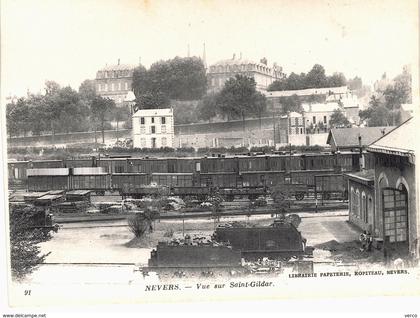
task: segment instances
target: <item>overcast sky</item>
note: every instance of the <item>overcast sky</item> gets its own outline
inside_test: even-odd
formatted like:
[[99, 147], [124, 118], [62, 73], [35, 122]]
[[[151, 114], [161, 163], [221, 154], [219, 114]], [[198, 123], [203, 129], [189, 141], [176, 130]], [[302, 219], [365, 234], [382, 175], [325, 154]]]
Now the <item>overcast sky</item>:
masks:
[[24, 95], [26, 91], [37, 92], [43, 88], [45, 80], [53, 80], [63, 85], [69, 85], [76, 89], [84, 79], [93, 79], [97, 70], [107, 64], [114, 64], [119, 57], [122, 63], [138, 64], [140, 56], [142, 64], [148, 67], [157, 60], [186, 55], [189, 43], [191, 55], [202, 56], [205, 41], [208, 65], [242, 52], [243, 57], [257, 61], [266, 56], [270, 65], [275, 61], [287, 72], [306, 72], [317, 62], [326, 68], [327, 75], [340, 70], [348, 77], [361, 76], [365, 83], [371, 84], [385, 72], [392, 76], [400, 72], [403, 66], [417, 60], [417, 1], [378, 0], [334, 1], [303, 0], [273, 1], [222, 1], [200, 0], [196, 1], [80, 0], [2, 0], [2, 41], [1, 45], [2, 87], [3, 95]]

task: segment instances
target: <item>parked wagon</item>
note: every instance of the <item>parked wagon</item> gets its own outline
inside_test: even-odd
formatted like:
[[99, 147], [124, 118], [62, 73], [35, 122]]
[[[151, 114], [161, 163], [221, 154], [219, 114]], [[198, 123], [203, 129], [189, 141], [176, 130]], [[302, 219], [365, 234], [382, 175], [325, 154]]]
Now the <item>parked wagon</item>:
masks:
[[141, 194], [141, 188], [149, 184], [150, 183], [148, 175], [145, 173], [114, 173], [111, 180], [112, 184], [111, 183], [112, 190], [117, 191], [123, 196], [133, 196]]
[[71, 190], [91, 190], [96, 192], [97, 194], [104, 195], [106, 191], [111, 188], [111, 179], [109, 174], [103, 171], [103, 168], [99, 167], [92, 167], [88, 168], [73, 168], [71, 171]]
[[347, 199], [348, 194], [347, 191], [347, 185], [344, 178], [343, 174], [325, 174], [323, 175], [317, 175], [313, 178], [315, 178], [315, 192], [316, 198], [320, 193], [322, 200], [328, 200], [332, 198], [336, 197], [340, 199]]
[[67, 190], [71, 189], [71, 186], [69, 176], [69, 168], [43, 168], [41, 169], [27, 169], [28, 181], [28, 191], [32, 191], [36, 192], [38, 191], [61, 190]]

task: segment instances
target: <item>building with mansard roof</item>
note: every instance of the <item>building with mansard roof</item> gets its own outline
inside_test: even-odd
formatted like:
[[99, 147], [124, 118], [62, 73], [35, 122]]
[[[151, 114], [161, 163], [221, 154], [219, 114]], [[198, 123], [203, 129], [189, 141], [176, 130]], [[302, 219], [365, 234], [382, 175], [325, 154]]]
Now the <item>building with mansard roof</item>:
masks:
[[208, 85], [208, 90], [211, 92], [217, 92], [221, 90], [228, 79], [235, 77], [235, 75], [242, 75], [254, 78], [257, 90], [265, 91], [271, 83], [280, 78], [282, 74], [282, 69], [274, 63], [272, 67], [267, 66], [267, 60], [264, 58], [259, 62], [246, 59], [242, 59], [242, 55], [237, 59], [235, 53], [232, 59], [227, 59], [219, 61], [209, 67], [207, 71]]
[[122, 106], [125, 99], [127, 95], [132, 89], [132, 84], [133, 72], [136, 66], [125, 64], [120, 64], [119, 59], [117, 65], [108, 65], [97, 71], [95, 82], [96, 93], [100, 96], [104, 98], [109, 98], [115, 101], [117, 106]]

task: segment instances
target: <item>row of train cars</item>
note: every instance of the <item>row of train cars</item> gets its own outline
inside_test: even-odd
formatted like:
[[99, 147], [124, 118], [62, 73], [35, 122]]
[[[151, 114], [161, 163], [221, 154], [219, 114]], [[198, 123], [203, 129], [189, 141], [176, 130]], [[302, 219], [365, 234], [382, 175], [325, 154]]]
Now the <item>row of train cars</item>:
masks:
[[10, 189], [24, 188], [30, 191], [71, 190], [90, 190], [98, 194], [103, 194], [107, 191], [115, 191], [124, 196], [141, 197], [155, 194], [163, 188], [168, 190], [170, 194], [183, 197], [187, 196], [204, 197], [208, 195], [215, 189], [229, 201], [237, 197], [248, 197], [252, 199], [268, 193], [269, 189], [277, 185], [286, 185], [289, 194], [299, 200], [313, 193], [320, 193], [327, 199], [334, 194], [347, 196], [345, 173], [359, 171], [362, 159], [366, 168], [374, 166], [369, 153], [350, 152], [291, 154], [286, 155], [278, 154], [251, 154], [228, 156], [218, 154], [204, 157], [158, 158], [124, 156], [114, 157], [91, 157], [79, 159], [27, 161], [8, 161], [8, 177]]

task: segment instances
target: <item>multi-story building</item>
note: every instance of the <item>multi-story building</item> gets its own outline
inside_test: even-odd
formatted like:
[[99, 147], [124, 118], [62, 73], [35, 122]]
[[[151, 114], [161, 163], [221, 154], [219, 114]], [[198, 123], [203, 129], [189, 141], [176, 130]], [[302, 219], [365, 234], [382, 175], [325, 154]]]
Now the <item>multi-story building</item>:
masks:
[[345, 99], [352, 95], [351, 91], [349, 90], [347, 86], [343, 86], [339, 87], [313, 88], [307, 89], [295, 90], [271, 91], [263, 92], [267, 100], [267, 108], [271, 111], [276, 112], [280, 112], [284, 109], [282, 103], [284, 98], [295, 96], [299, 97], [303, 101], [310, 101], [311, 98], [315, 98], [318, 102], [337, 102], [341, 100]]
[[149, 148], [174, 147], [174, 131], [173, 108], [168, 109], [139, 109], [132, 117], [132, 121], [133, 147], [138, 148]]
[[269, 85], [282, 76], [282, 69], [274, 63], [272, 67], [267, 66], [267, 61], [264, 57], [260, 62], [256, 62], [246, 59], [242, 59], [242, 55], [238, 60], [234, 54], [232, 59], [222, 60], [210, 66], [207, 73], [209, 92], [216, 92], [222, 89], [226, 81], [231, 78], [235, 77], [235, 75], [242, 75], [254, 78], [257, 90], [265, 91]]
[[119, 106], [123, 105], [124, 100], [127, 95], [132, 89], [132, 81], [133, 73], [135, 66], [124, 64], [120, 64], [119, 59], [117, 65], [108, 65], [101, 69], [97, 71], [95, 82], [96, 89], [96, 93], [101, 96], [105, 98], [109, 98], [115, 101], [116, 105]]

